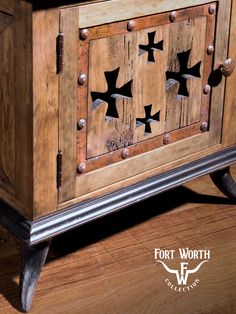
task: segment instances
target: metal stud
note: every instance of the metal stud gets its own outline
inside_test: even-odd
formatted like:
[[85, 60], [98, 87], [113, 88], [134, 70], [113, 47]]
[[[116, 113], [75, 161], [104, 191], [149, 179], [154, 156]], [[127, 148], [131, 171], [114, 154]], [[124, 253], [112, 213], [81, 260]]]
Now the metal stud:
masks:
[[88, 29], [83, 29], [81, 30], [80, 31], [80, 38], [81, 40], [85, 40], [88, 39], [89, 35], [89, 33]]
[[86, 125], [86, 120], [84, 119], [80, 119], [77, 124], [77, 129], [80, 130], [84, 129], [84, 128]]
[[170, 134], [165, 134], [163, 138], [163, 144], [166, 145], [170, 143], [171, 138]]
[[208, 84], [204, 86], [203, 91], [204, 94], [209, 94], [211, 90], [211, 86]]
[[135, 21], [134, 20], [130, 20], [127, 24], [127, 30], [129, 31], [133, 31], [135, 28]]
[[214, 51], [214, 46], [213, 45], [209, 45], [207, 48], [207, 53], [208, 55], [212, 55]]
[[209, 14], [211, 14], [211, 15], [215, 13], [216, 8], [214, 4], [211, 4], [208, 9]]
[[86, 169], [86, 164], [84, 163], [80, 163], [77, 168], [77, 172], [80, 174], [84, 173], [84, 172]]
[[81, 73], [78, 80], [79, 85], [83, 86], [84, 85], [86, 84], [87, 80], [87, 75], [85, 73]]
[[177, 13], [178, 12], [174, 11], [170, 14], [169, 18], [170, 22], [175, 22], [175, 21], [177, 17]]
[[122, 150], [121, 155], [122, 159], [125, 159], [129, 157], [129, 150], [126, 148]]
[[203, 133], [204, 132], [208, 131], [208, 124], [205, 120], [204, 123], [203, 121], [200, 127], [200, 129]]

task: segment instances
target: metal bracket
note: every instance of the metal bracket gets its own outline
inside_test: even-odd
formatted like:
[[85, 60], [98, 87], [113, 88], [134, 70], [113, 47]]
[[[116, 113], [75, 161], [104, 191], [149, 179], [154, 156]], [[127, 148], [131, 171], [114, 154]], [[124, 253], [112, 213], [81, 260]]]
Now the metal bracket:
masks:
[[63, 33], [59, 33], [57, 37], [56, 49], [57, 53], [57, 74], [58, 74], [63, 71], [64, 53], [64, 35]]
[[59, 189], [62, 184], [62, 153], [60, 150], [57, 155], [57, 189]]

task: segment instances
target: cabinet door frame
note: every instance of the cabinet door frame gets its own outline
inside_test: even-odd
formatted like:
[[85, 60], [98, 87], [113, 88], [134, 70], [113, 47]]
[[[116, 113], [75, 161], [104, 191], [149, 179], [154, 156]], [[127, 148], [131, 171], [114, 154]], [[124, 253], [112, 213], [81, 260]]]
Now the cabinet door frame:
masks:
[[[76, 172], [77, 164], [76, 143], [78, 142], [76, 128], [78, 118], [76, 115], [78, 95], [72, 89], [77, 83], [79, 73], [75, 65], [81, 61], [78, 58], [78, 29], [111, 22], [109, 19], [116, 20], [123, 20], [124, 17], [133, 18], [139, 16], [135, 9], [128, 10], [128, 16], [124, 15], [124, 7], [122, 7], [122, 1], [111, 1], [94, 4], [88, 4], [76, 7], [66, 8], [61, 9], [61, 24], [65, 42], [64, 50], [65, 56], [64, 63], [64, 69], [59, 78], [59, 147], [62, 151], [63, 155], [63, 170], [62, 185], [59, 191], [59, 199], [60, 207], [66, 206], [67, 202], [73, 199], [76, 201], [107, 193], [111, 186], [114, 191], [122, 180], [126, 186], [136, 177], [141, 181], [151, 170], [156, 169], [155, 173], [159, 173], [164, 165], [184, 158], [193, 154], [197, 153], [198, 157], [202, 155], [208, 150], [216, 146], [221, 143], [221, 134], [225, 84], [224, 79], [219, 86], [213, 88], [211, 96], [210, 131], [203, 134], [197, 134], [192, 137], [142, 154], [96, 170], [78, 176]], [[215, 44], [214, 69], [218, 67], [219, 63], [227, 58], [230, 20], [230, 11], [231, 7], [227, 0], [220, 0], [216, 2], [218, 6]], [[149, 0], [150, 6], [142, 2], [143, 12], [148, 14], [153, 13], [160, 13], [166, 11], [208, 3], [208, 1], [198, 0], [187, 0], [179, 2], [176, 5], [169, 1], [162, 2], [163, 6], [157, 5], [154, 12], [144, 11], [150, 9], [154, 10], [152, 5], [152, 0]], [[109, 16], [105, 12], [110, 12], [106, 8], [110, 5], [115, 12]], [[62, 89], [68, 89], [71, 93], [69, 98], [63, 94]], [[135, 6], [136, 0], [129, 2], [130, 8]], [[70, 45], [65, 44], [67, 35], [70, 40]], [[70, 73], [71, 80], [65, 80]], [[70, 56], [70, 62], [66, 63]], [[182, 161], [176, 164], [182, 165]], [[66, 21], [71, 24], [66, 25]], [[95, 18], [91, 17], [93, 13]]]

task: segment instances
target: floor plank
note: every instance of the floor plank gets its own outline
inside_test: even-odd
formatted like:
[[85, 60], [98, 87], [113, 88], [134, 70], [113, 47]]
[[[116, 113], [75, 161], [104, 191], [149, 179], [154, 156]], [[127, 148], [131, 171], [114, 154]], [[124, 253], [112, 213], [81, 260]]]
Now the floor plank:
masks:
[[[236, 313], [236, 268], [235, 261], [236, 243], [235, 239], [236, 229], [236, 205], [224, 197], [214, 186], [209, 177], [205, 176], [173, 190], [72, 231], [53, 240], [52, 246], [47, 261], [40, 278], [34, 300], [31, 313], [46, 313], [95, 314], [114, 313], [119, 314], [162, 313], [166, 314], [199, 313]], [[168, 276], [174, 283], [175, 275], [167, 273], [161, 264], [154, 262], [154, 251], [156, 247], [166, 249], [176, 249], [184, 247], [195, 249], [211, 249], [211, 260], [200, 269], [197, 274], [199, 285], [194, 289], [185, 293], [180, 293], [172, 290], [166, 285], [165, 280]], [[19, 258], [16, 241], [1, 227], [0, 232], [0, 313], [19, 313], [18, 300], [18, 284]], [[179, 260], [175, 259], [167, 264], [173, 268], [179, 268]], [[196, 266], [196, 260], [188, 263], [192, 268]], [[231, 170], [236, 179], [236, 164]]]

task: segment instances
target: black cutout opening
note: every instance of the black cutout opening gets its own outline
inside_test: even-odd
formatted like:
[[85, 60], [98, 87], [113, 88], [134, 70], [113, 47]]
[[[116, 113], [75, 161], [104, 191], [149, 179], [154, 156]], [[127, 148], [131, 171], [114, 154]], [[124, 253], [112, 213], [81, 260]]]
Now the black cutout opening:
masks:
[[122, 87], [118, 88], [116, 87], [118, 75], [119, 75], [120, 68], [118, 68], [113, 71], [108, 71], [104, 72], [108, 88], [106, 92], [91, 92], [92, 102], [93, 100], [92, 106], [92, 110], [96, 108], [96, 107], [105, 102], [108, 104], [107, 112], [106, 113], [106, 117], [117, 118], [119, 118], [119, 116], [116, 105], [116, 100], [120, 98], [132, 98], [132, 84], [133, 80], [131, 80], [123, 85]]
[[217, 69], [213, 71], [210, 75], [208, 79], [208, 84], [213, 87], [214, 87], [218, 86], [221, 82], [223, 77], [222, 71], [219, 69]]
[[152, 133], [151, 128], [151, 123], [154, 122], [159, 122], [160, 120], [160, 111], [159, 111], [153, 115], [151, 115], [152, 105], [151, 103], [150, 105], [144, 106], [145, 114], [145, 118], [136, 118], [136, 127], [138, 127], [144, 124], [145, 124], [145, 133]]
[[177, 81], [179, 82], [179, 86], [178, 95], [183, 96], [189, 97], [189, 92], [187, 86], [187, 80], [191, 77], [195, 77], [199, 78], [201, 77], [200, 73], [201, 61], [200, 61], [196, 64], [190, 68], [188, 68], [188, 64], [189, 58], [191, 51], [191, 49], [188, 50], [184, 52], [178, 53], [177, 53], [180, 69], [178, 72], [166, 71], [166, 80], [172, 80]]
[[148, 44], [146, 45], [139, 45], [139, 55], [141, 55], [144, 53], [148, 52], [148, 62], [155, 62], [154, 51], [154, 49], [159, 50], [163, 50], [163, 40], [159, 42], [155, 43], [154, 42], [156, 31], [148, 33]]

